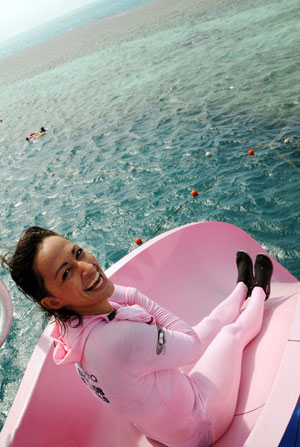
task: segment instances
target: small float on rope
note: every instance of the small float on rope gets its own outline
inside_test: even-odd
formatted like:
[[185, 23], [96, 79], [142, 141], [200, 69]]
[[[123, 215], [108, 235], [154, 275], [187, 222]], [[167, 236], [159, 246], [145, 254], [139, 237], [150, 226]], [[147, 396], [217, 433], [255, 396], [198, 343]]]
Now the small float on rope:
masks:
[[[237, 250], [244, 249], [253, 257], [260, 252], [267, 253], [251, 236], [236, 226], [223, 222], [204, 222], [187, 224], [159, 235], [134, 250], [108, 269], [106, 273], [114, 283], [135, 287], [173, 312], [193, 326], [204, 317], [229, 294], [236, 280], [235, 257]], [[274, 266], [270, 297], [266, 303], [262, 329], [258, 336], [247, 345], [243, 355], [241, 382], [235, 415], [229, 429], [213, 447], [254, 447], [283, 445], [281, 440], [298, 400], [300, 389], [300, 282], [269, 254]], [[97, 405], [93, 393], [88, 393], [72, 363], [58, 368], [53, 361], [53, 340], [48, 336], [53, 327], [49, 324], [39, 340], [28, 365], [15, 399], [0, 435], [0, 445], [18, 447], [30, 446], [43, 447], [83, 446], [88, 447], [102, 446], [119, 447], [165, 447], [147, 438], [121, 415], [113, 414], [107, 406]]]

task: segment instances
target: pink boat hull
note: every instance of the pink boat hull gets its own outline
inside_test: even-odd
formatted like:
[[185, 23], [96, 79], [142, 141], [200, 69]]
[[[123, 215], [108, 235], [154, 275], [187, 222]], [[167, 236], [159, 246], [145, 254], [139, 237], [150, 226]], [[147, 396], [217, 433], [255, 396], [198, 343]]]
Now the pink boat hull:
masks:
[[13, 311], [11, 299], [9, 293], [4, 285], [0, 279], [0, 347], [4, 342], [9, 332], [12, 322]]
[[[193, 223], [167, 232], [138, 248], [108, 269], [107, 273], [115, 283], [136, 287], [150, 297], [194, 325], [230, 293], [236, 281], [235, 254], [238, 249], [247, 250], [254, 259], [257, 252], [266, 252], [258, 243], [242, 230], [230, 224], [219, 222]], [[216, 443], [214, 447], [274, 447], [278, 445], [298, 400], [300, 384], [300, 283], [283, 267], [273, 259], [274, 269], [271, 297], [266, 303], [263, 328], [259, 336], [248, 345], [244, 352], [242, 377], [236, 414], [230, 427], [224, 436]], [[162, 446], [157, 443], [152, 444], [132, 425], [123, 418], [111, 413], [109, 409], [98, 406], [94, 396], [86, 390], [72, 365], [56, 367], [52, 359], [52, 343], [48, 336], [48, 326], [40, 339], [29, 363], [14, 402], [0, 436], [0, 447], [139, 447]], [[210, 272], [218, 272], [215, 277]]]

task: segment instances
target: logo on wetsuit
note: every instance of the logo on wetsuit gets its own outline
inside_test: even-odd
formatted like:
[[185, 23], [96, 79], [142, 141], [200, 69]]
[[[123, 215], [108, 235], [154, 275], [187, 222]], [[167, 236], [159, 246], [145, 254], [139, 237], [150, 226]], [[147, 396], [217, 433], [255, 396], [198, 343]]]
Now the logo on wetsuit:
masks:
[[159, 355], [165, 350], [166, 339], [164, 329], [161, 327], [157, 325], [158, 337], [158, 339], [156, 349], [156, 354]]
[[109, 403], [109, 399], [106, 397], [104, 392], [98, 385], [98, 380], [96, 376], [88, 374], [88, 372], [83, 369], [81, 365], [76, 364], [75, 366], [77, 371], [79, 374], [82, 380], [96, 395], [98, 397], [103, 401], [107, 403]]

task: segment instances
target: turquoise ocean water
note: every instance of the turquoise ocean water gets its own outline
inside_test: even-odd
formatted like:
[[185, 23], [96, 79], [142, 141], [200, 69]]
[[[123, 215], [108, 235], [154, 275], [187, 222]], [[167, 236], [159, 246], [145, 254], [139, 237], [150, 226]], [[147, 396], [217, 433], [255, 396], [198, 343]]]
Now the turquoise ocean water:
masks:
[[[0, 88], [0, 154], [1, 220], [0, 245], [12, 246], [22, 230], [32, 224], [48, 227], [84, 245], [97, 255], [102, 265], [106, 268], [135, 248], [135, 238], [140, 237], [145, 241], [160, 232], [194, 221], [225, 221], [240, 226], [259, 242], [284, 266], [299, 279], [300, 275], [300, 231], [299, 220], [300, 198], [299, 178], [300, 170], [300, 9], [298, 0], [276, 1], [272, 0], [214, 1], [200, 3], [183, 14], [177, 14], [139, 32], [100, 50], [34, 76]], [[14, 320], [11, 332], [0, 352], [0, 429], [11, 405], [26, 365], [45, 324], [36, 308], [18, 293], [6, 273], [1, 270], [1, 276], [11, 293], [14, 305]], [[42, 126], [49, 130], [46, 135], [30, 144], [25, 143], [26, 134]], [[189, 193], [196, 188], [200, 194], [193, 198]], [[248, 156], [248, 149], [254, 149], [255, 156]], [[209, 150], [212, 157], [204, 156]]]

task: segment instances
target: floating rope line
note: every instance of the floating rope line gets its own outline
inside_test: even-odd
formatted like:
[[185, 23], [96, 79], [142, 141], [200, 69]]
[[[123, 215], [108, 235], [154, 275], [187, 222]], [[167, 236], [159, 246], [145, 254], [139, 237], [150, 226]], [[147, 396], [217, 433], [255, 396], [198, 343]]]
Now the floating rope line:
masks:
[[300, 171], [300, 168], [293, 163], [293, 162], [289, 160], [279, 151], [274, 146], [273, 148], [270, 143], [270, 146], [270, 147], [273, 151], [277, 153], [277, 155], [291, 166], [299, 171]]
[[[242, 150], [248, 151], [248, 149], [265, 149], [269, 148], [273, 150], [283, 159], [293, 167], [300, 170], [294, 163], [289, 160], [278, 151], [275, 146], [279, 147], [282, 146], [282, 142], [275, 142], [279, 137], [278, 135], [270, 142], [259, 145], [254, 145], [248, 148], [242, 148]], [[186, 162], [199, 161], [199, 156], [195, 157], [193, 154], [179, 161], [169, 162], [163, 162], [156, 166], [152, 166], [148, 168], [143, 168], [148, 171], [155, 170], [159, 170], [163, 167], [173, 166], [185, 163]], [[300, 146], [300, 142], [293, 142], [289, 141], [289, 142], [284, 144], [290, 145]], [[141, 168], [134, 168], [133, 171], [137, 171]], [[128, 172], [125, 170], [118, 171], [123, 173]], [[279, 135], [283, 133], [282, 130]]]
[[[285, 157], [282, 153], [278, 151], [278, 149], [274, 147], [276, 143], [275, 144], [275, 140], [280, 140], [287, 129], [291, 121], [280, 131], [280, 132], [278, 136], [273, 139], [269, 144], [268, 142], [268, 147], [276, 153], [280, 158], [286, 162], [291, 166], [300, 172], [300, 168], [297, 166], [291, 161]], [[292, 142], [289, 137], [288, 137], [284, 139], [284, 144], [291, 145], [291, 144], [296, 146], [300, 145], [300, 143], [298, 142]]]
[[[280, 152], [277, 147], [283, 144], [275, 141], [281, 138], [285, 130], [286, 129], [282, 129], [278, 136], [275, 137], [271, 142], [267, 143], [261, 145], [251, 146], [251, 148], [256, 149], [264, 149], [269, 148], [275, 152], [278, 156], [286, 162], [292, 167], [300, 171], [300, 168], [297, 166]], [[167, 216], [155, 230], [146, 240], [147, 241], [151, 239], [164, 227], [166, 223], [188, 203], [192, 199], [189, 197], [184, 201]], [[227, 171], [223, 174], [218, 177], [214, 182], [200, 191], [199, 192], [195, 191], [198, 194], [194, 194], [196, 195], [202, 194], [206, 192], [212, 188], [221, 180], [228, 175], [234, 172], [240, 168], [244, 164], [243, 161], [237, 165], [233, 168]], [[181, 161], [183, 162], [187, 161], [198, 160], [195, 156], [191, 156]], [[139, 245], [143, 243], [142, 239], [137, 237], [136, 242]], [[300, 143], [294, 143], [289, 141], [284, 144], [292, 144], [298, 146]], [[164, 165], [179, 164], [178, 162], [172, 163], [167, 163]]]
[[[182, 204], [181, 204], [169, 215], [163, 220], [163, 221], [156, 229], [147, 239], [147, 241], [151, 239], [159, 232], [161, 228], [163, 228], [167, 221], [171, 219], [185, 204], [191, 200], [189, 196]], [[227, 171], [223, 174], [218, 177], [215, 181], [208, 186], [201, 190], [197, 195], [205, 193], [218, 183], [220, 180], [229, 174], [237, 170], [243, 163], [242, 162], [233, 168]]]

